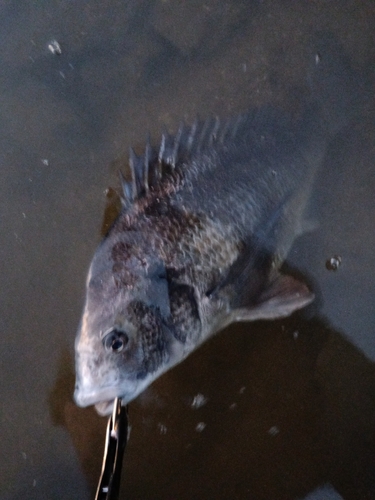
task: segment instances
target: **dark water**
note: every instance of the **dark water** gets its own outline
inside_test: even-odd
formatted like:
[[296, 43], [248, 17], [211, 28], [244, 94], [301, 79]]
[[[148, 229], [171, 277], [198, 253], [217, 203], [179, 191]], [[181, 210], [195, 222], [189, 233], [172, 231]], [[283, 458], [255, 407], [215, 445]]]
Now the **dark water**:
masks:
[[[311, 211], [320, 226], [294, 243], [289, 262], [307, 276], [318, 296], [308, 311], [283, 321], [236, 326], [227, 329], [162, 378], [130, 405], [131, 435], [124, 463], [122, 493], [124, 499], [186, 499], [197, 498], [269, 500], [310, 499], [375, 499], [375, 343], [374, 339], [375, 199], [374, 59], [375, 55], [375, 10], [372, 1], [311, 2], [259, 1], [203, 2], [139, 1], [52, 1], [0, 3], [1, 66], [0, 73], [1, 260], [0, 317], [1, 330], [0, 491], [1, 499], [92, 499], [101, 465], [106, 419], [99, 418], [92, 409], [80, 410], [73, 403], [73, 342], [82, 307], [86, 271], [100, 234], [107, 185], [116, 185], [116, 168], [130, 145], [141, 146], [148, 130], [156, 140], [163, 124], [175, 128], [181, 118], [192, 120], [198, 112], [203, 118], [211, 113], [223, 116], [264, 104], [293, 107], [293, 92], [306, 78], [305, 50], [312, 35], [318, 31], [333, 35], [341, 45], [358, 80], [358, 99], [346, 111], [351, 121], [331, 142], [313, 195]], [[338, 271], [327, 271], [326, 261], [335, 256], [342, 258]], [[47, 47], [54, 39], [61, 45], [61, 55], [53, 54]]]

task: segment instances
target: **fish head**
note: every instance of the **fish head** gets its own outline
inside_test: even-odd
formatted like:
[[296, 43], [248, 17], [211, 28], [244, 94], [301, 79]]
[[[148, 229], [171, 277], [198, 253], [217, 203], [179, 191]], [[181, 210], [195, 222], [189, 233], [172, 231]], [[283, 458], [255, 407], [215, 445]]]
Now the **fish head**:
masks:
[[106, 240], [96, 252], [89, 271], [86, 288], [86, 300], [75, 343], [76, 371], [76, 382], [74, 398], [78, 406], [95, 405], [99, 414], [105, 415], [110, 414], [115, 397], [121, 397], [124, 403], [131, 401], [168, 367], [178, 342], [172, 335], [167, 320], [170, 314], [168, 288], [162, 265], [156, 258], [146, 252], [141, 252], [135, 243], [132, 247], [134, 251], [126, 254], [124, 248], [130, 248], [127, 241], [116, 241], [117, 249], [122, 248], [121, 258], [114, 259], [113, 244]]

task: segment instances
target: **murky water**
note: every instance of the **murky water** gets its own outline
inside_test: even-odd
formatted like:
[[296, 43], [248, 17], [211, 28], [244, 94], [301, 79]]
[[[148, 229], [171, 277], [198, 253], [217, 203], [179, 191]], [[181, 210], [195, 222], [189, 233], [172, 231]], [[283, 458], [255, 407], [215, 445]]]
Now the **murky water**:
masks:
[[[3, 1], [0, 6], [1, 63], [0, 67], [1, 263], [0, 313], [1, 335], [1, 401], [0, 497], [6, 499], [92, 499], [101, 465], [106, 419], [99, 418], [92, 409], [81, 410], [73, 404], [73, 343], [83, 301], [85, 274], [100, 234], [107, 185], [117, 186], [116, 170], [130, 145], [141, 146], [148, 130], [157, 141], [163, 123], [174, 129], [181, 118], [192, 120], [197, 114], [226, 116], [263, 103], [293, 108], [293, 94], [306, 76], [305, 50], [314, 32], [330, 33], [341, 43], [358, 81], [358, 96], [347, 110], [350, 122], [331, 143], [312, 200], [311, 214], [320, 225], [295, 243], [289, 261], [307, 277], [318, 296], [314, 306], [288, 320], [231, 327], [211, 340], [184, 362], [156, 382], [130, 406], [131, 435], [123, 467], [122, 499], [187, 499], [196, 498], [274, 500], [340, 498], [354, 500], [375, 498], [375, 343], [374, 339], [375, 201], [374, 57], [375, 13], [372, 2], [346, 1], [339, 2], [229, 1], [115, 1], [47, 1]], [[341, 257], [337, 271], [327, 269], [326, 262]], [[48, 47], [57, 41], [62, 53]]]

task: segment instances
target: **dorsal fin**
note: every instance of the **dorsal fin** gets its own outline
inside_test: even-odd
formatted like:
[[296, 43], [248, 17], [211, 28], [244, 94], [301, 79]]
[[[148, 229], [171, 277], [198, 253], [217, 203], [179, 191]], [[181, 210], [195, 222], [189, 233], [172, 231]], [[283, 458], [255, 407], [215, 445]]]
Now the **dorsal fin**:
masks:
[[122, 190], [122, 195], [120, 196], [122, 205], [125, 207], [129, 207], [131, 205], [132, 201], [132, 191], [128, 181], [127, 182], [121, 170], [119, 170], [119, 174], [120, 182]]
[[212, 147], [214, 143], [217, 139], [217, 135], [221, 124], [219, 117], [216, 117], [215, 120], [212, 130], [209, 136], [208, 142], [208, 146], [211, 147]]
[[238, 116], [234, 118], [231, 122], [230, 131], [230, 136], [232, 140], [234, 139], [241, 125], [242, 124], [243, 124], [246, 118], [246, 115], [242, 114], [239, 114]]
[[187, 149], [190, 153], [192, 151], [194, 143], [195, 140], [199, 122], [197, 117], [194, 122], [190, 128], [190, 129], [187, 141]]
[[230, 128], [231, 122], [232, 121], [228, 120], [223, 124], [219, 133], [219, 137], [218, 139], [221, 144], [223, 144], [225, 141], [227, 133]]
[[174, 143], [175, 143], [173, 135], [172, 137], [167, 130], [164, 130], [162, 137], [163, 149], [159, 151], [159, 163], [164, 164], [162, 163], [173, 166]]
[[211, 118], [207, 118], [204, 122], [200, 131], [198, 141], [196, 148], [196, 152], [199, 154], [205, 147], [206, 145], [205, 138], [206, 140], [207, 131], [209, 131], [210, 126], [212, 122]]
[[184, 123], [185, 122], [181, 122], [177, 133], [174, 140], [173, 150], [171, 166], [175, 170], [178, 159], [178, 154], [180, 146], [180, 142], [185, 128]]
[[141, 172], [141, 176], [142, 182], [141, 186], [143, 186], [146, 195], [147, 195], [149, 191], [149, 166], [151, 162], [152, 156], [152, 149], [150, 140], [150, 136], [148, 134], [146, 145], [144, 157], [143, 162], [143, 171]]
[[139, 158], [130, 147], [129, 156], [129, 169], [126, 178], [120, 171], [120, 180], [122, 188], [122, 194], [121, 198], [124, 208], [129, 208], [135, 200], [145, 196], [163, 180], [164, 176], [183, 165], [187, 168], [188, 159], [208, 151], [213, 148], [222, 148], [225, 141], [233, 140], [238, 130], [243, 124], [246, 119], [246, 115], [240, 115], [236, 117], [222, 121], [217, 117], [211, 117], [201, 122], [198, 116], [191, 126], [187, 126], [182, 120], [176, 133], [173, 137], [165, 128], [162, 134], [158, 149], [152, 148], [149, 135], [147, 138], [144, 153]]
[[138, 158], [132, 148], [130, 148], [129, 153], [129, 159], [130, 177], [130, 181], [126, 184], [128, 188], [127, 191], [128, 196], [130, 200], [130, 201], [134, 201], [137, 195], [137, 170]]
[[165, 131], [164, 131], [161, 137], [160, 145], [159, 149], [158, 158], [158, 162], [161, 163], [162, 163], [164, 155], [165, 148], [166, 146], [166, 136], [167, 132]]

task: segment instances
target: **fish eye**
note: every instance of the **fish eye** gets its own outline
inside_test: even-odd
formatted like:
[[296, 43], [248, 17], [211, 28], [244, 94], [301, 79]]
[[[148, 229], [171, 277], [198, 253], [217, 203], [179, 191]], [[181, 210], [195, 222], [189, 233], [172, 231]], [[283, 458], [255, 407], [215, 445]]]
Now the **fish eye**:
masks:
[[124, 332], [117, 329], [111, 329], [104, 337], [102, 341], [106, 351], [111, 352], [115, 352], [117, 353], [122, 351], [125, 347], [129, 341], [128, 335]]

